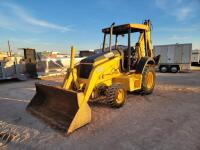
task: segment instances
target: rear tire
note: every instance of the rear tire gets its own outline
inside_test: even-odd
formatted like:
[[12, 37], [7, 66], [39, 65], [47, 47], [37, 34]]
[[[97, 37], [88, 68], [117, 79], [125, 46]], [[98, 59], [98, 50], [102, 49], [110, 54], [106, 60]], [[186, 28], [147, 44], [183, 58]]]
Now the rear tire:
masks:
[[154, 89], [155, 83], [155, 71], [154, 67], [150, 66], [146, 66], [143, 72], [142, 77], [141, 93], [147, 95], [152, 93]]
[[168, 67], [166, 66], [160, 66], [159, 69], [160, 72], [165, 73], [168, 71]]
[[114, 108], [119, 108], [123, 106], [125, 104], [126, 100], [126, 96], [127, 94], [125, 89], [119, 84], [115, 84], [109, 87], [108, 88], [106, 92], [106, 95], [108, 102], [109, 105]]

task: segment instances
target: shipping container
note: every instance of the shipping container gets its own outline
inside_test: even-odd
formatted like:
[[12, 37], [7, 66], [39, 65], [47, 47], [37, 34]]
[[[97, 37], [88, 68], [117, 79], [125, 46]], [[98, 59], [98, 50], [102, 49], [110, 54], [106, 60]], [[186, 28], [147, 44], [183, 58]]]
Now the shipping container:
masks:
[[155, 56], [160, 55], [162, 55], [161, 56], [158, 68], [160, 72], [170, 72], [175, 73], [180, 71], [189, 70], [190, 70], [191, 64], [192, 46], [191, 42], [186, 44], [179, 44], [161, 45], [155, 45], [154, 48], [154, 54]]

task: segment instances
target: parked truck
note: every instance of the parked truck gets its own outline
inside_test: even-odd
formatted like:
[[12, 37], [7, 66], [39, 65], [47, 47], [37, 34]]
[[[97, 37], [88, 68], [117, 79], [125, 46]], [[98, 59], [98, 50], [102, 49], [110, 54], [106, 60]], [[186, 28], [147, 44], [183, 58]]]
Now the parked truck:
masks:
[[196, 49], [192, 51], [192, 57], [191, 61], [192, 65], [200, 65], [200, 49]]
[[155, 45], [154, 48], [154, 54], [155, 56], [160, 55], [162, 55], [161, 56], [158, 68], [160, 72], [164, 72], [162, 73], [169, 72], [176, 73], [183, 70], [190, 70], [191, 64], [192, 46], [191, 42], [186, 44], [179, 44], [161, 45]]

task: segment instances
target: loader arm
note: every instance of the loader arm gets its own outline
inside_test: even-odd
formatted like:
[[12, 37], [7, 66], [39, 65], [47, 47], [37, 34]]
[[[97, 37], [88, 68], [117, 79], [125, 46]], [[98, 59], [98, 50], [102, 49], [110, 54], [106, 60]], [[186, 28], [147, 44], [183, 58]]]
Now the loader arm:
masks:
[[66, 75], [62, 86], [63, 88], [64, 89], [69, 90], [71, 86], [72, 82], [73, 82], [77, 90], [78, 88], [79, 90], [79, 85], [77, 81], [77, 70], [78, 69], [74, 68], [75, 56], [75, 48], [72, 46], [71, 48], [70, 67], [67, 71], [67, 75]]

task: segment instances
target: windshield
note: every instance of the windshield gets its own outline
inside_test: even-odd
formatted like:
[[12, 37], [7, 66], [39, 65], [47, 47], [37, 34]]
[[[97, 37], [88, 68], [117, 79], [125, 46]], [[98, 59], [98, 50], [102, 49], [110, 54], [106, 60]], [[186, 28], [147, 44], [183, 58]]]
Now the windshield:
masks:
[[[112, 45], [111, 50], [126, 50], [128, 47], [128, 34], [123, 34], [125, 35], [112, 35], [112, 42], [111, 40], [112, 44], [110, 45]], [[138, 41], [139, 33], [137, 32], [133, 33], [131, 35], [131, 41], [130, 46], [134, 48], [135, 47], [135, 43], [139, 42]], [[105, 41], [105, 46], [104, 51], [109, 51], [110, 35], [111, 34], [106, 34]]]

